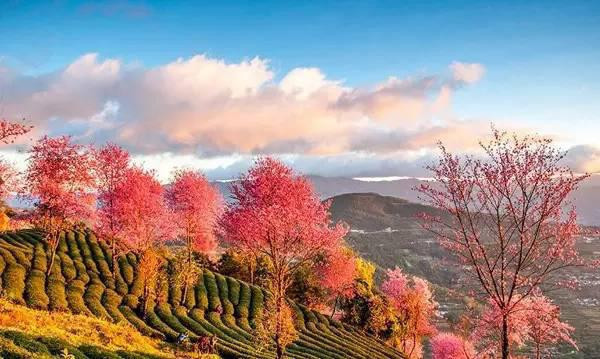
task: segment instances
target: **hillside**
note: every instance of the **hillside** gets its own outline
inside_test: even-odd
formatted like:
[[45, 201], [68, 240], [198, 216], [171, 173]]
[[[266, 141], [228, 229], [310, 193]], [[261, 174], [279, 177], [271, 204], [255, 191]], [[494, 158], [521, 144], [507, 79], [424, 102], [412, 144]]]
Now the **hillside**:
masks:
[[[60, 242], [55, 265], [50, 275], [45, 277], [48, 253], [38, 231], [25, 230], [0, 236], [0, 278], [4, 296], [12, 302], [33, 308], [92, 316], [108, 321], [129, 324], [146, 336], [172, 343], [181, 332], [188, 333], [191, 338], [215, 334], [218, 338], [217, 347], [221, 356], [228, 358], [271, 358], [275, 355], [271, 351], [256, 352], [253, 343], [253, 328], [261, 318], [265, 291], [258, 287], [206, 270], [202, 272], [197, 283], [186, 298], [181, 298], [182, 291], [169, 280], [170, 288], [162, 288], [157, 303], [151, 306], [145, 319], [139, 315], [138, 306], [142, 288], [137, 272], [137, 257], [131, 254], [118, 258], [118, 269], [113, 277], [110, 250], [90, 232], [69, 232]], [[403, 358], [400, 353], [367, 336], [300, 305], [290, 302], [295, 314], [295, 321], [300, 337], [288, 347], [288, 356], [292, 358], [328, 358], [332, 359], [355, 358]], [[79, 352], [81, 358], [155, 358], [154, 354], [111, 351], [105, 348], [84, 344], [78, 346], [68, 345]], [[33, 346], [44, 352], [55, 354], [38, 335], [20, 333], [21, 339], [12, 339], [14, 352]], [[67, 344], [55, 344], [53, 348], [62, 350]]]
[[[461, 308], [462, 291], [464, 284], [459, 267], [444, 249], [440, 247], [432, 236], [420, 228], [416, 215], [420, 212], [441, 215], [439, 211], [434, 208], [392, 197], [371, 193], [341, 194], [332, 198], [331, 212], [334, 220], [343, 220], [350, 225], [351, 231], [347, 238], [348, 243], [362, 256], [374, 262], [378, 267], [379, 279], [385, 269], [399, 266], [409, 273], [425, 278], [437, 286], [436, 296], [441, 305], [441, 312], [446, 316], [450, 316]], [[595, 270], [571, 269], [564, 275], [578, 277], [585, 284], [578, 290], [559, 290], [548, 293], [562, 308], [564, 320], [576, 327], [575, 337], [581, 349], [580, 357], [598, 357], [600, 353], [600, 345], [597, 340], [600, 336], [600, 276]], [[597, 257], [600, 252], [600, 238], [581, 238], [577, 246], [584, 257]]]

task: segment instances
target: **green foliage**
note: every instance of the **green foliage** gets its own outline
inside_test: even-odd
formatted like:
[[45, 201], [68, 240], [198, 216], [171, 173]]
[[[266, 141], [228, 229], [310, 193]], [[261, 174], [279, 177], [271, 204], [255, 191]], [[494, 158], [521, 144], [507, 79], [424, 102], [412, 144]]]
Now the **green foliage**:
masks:
[[120, 269], [120, 270], [122, 277], [127, 284], [130, 285], [133, 283], [134, 277], [134, 271], [132, 266], [130, 265], [128, 260], [126, 256], [122, 256], [118, 258], [118, 262]]
[[2, 281], [4, 285], [4, 292], [7, 298], [12, 301], [16, 303], [23, 304], [24, 302], [23, 296], [25, 289], [26, 268], [15, 262], [9, 262], [4, 271], [2, 277]]
[[39, 354], [44, 354], [49, 355], [50, 353], [45, 345], [35, 340], [29, 336], [24, 333], [19, 331], [10, 330], [6, 330], [1, 332], [0, 331], [0, 335], [3, 337], [11, 340], [17, 345], [32, 353]]
[[84, 302], [83, 297], [85, 290], [85, 283], [80, 280], [73, 280], [67, 285], [66, 294], [67, 301], [70, 309], [73, 313], [78, 314], [91, 314]]
[[37, 340], [45, 345], [50, 353], [55, 356], [58, 356], [65, 351], [63, 349], [67, 349], [68, 353], [76, 359], [87, 359], [86, 355], [65, 341], [57, 338], [45, 337], [41, 337], [37, 339]]
[[100, 347], [91, 345], [83, 345], [78, 348], [82, 352], [90, 359], [121, 359], [120, 355], [115, 354]]
[[84, 301], [86, 305], [95, 316], [100, 318], [109, 320], [112, 318], [106, 310], [102, 304], [101, 301], [105, 288], [102, 282], [96, 281], [92, 281], [90, 285], [88, 285], [84, 295]]
[[25, 283], [25, 297], [27, 305], [35, 309], [47, 309], [49, 304], [49, 298], [45, 291], [45, 287], [46, 277], [45, 272], [37, 269], [32, 269], [30, 272], [26, 282]]

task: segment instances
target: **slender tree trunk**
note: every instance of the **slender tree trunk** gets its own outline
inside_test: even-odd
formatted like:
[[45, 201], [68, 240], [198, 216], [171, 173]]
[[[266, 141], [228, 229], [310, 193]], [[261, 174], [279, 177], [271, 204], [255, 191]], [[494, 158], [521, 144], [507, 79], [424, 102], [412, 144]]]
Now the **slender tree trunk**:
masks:
[[249, 264], [250, 283], [250, 284], [254, 285], [254, 268], [253, 264], [254, 260], [252, 259], [250, 259]]
[[508, 317], [505, 313], [502, 318], [502, 334], [501, 338], [502, 344], [501, 342], [502, 348], [502, 359], [508, 359], [509, 357], [509, 349], [508, 328]]
[[48, 265], [46, 274], [48, 278], [49, 277], [51, 273], [55, 260], [55, 258], [60, 238], [59, 234], [52, 234], [51, 241], [50, 239], [51, 253], [50, 262]]
[[333, 319], [335, 314], [336, 310], [338, 304], [339, 296], [336, 296], [333, 307], [332, 312], [330, 318]]
[[186, 298], [189, 287], [190, 278], [189, 277], [192, 267], [192, 251], [191, 242], [188, 238], [187, 253], [187, 271], [184, 275], [184, 284], [183, 293], [181, 299], [182, 302], [185, 302], [185, 298]]
[[117, 260], [116, 251], [116, 242], [115, 238], [111, 236], [111, 256], [112, 262], [111, 260], [112, 266], [112, 273], [113, 279], [116, 279]]

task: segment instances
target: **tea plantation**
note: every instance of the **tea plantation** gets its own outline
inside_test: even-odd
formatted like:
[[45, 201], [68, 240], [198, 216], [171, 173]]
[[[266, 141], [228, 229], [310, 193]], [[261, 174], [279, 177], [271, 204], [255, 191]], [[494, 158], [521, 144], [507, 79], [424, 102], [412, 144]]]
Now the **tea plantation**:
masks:
[[[253, 343], [253, 328], [261, 319], [266, 292], [262, 288], [206, 270], [201, 273], [195, 286], [182, 299], [182, 291], [171, 279], [168, 286], [161, 286], [157, 301], [150, 308], [146, 316], [141, 317], [139, 307], [143, 288], [137, 273], [137, 257], [132, 254], [119, 257], [116, 273], [113, 277], [110, 249], [90, 232], [68, 232], [60, 242], [52, 272], [46, 277], [49, 253], [39, 231], [23, 230], [0, 235], [0, 284], [4, 297], [15, 303], [23, 304], [32, 308], [89, 315], [115, 322], [128, 322], [144, 335], [172, 342], [183, 332], [194, 338], [213, 334], [217, 336], [217, 347], [220, 355], [227, 358], [274, 358], [274, 352], [267, 350], [257, 351]], [[295, 313], [295, 324], [299, 332], [299, 338], [287, 348], [287, 356], [293, 358], [326, 358], [333, 359], [356, 358], [403, 358], [402, 354], [379, 341], [303, 306], [289, 302]], [[80, 348], [72, 348], [80, 358], [151, 358], [142, 353], [102, 352], [100, 348], [84, 346]], [[24, 343], [53, 354], [57, 346], [52, 340], [7, 332], [0, 337], [5, 339], [18, 336], [14, 344]]]

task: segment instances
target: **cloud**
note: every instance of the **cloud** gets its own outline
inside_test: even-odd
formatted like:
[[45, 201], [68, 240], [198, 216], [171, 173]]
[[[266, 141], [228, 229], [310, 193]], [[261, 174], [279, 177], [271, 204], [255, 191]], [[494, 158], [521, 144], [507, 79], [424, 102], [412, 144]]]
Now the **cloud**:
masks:
[[[167, 153], [208, 158], [236, 155], [251, 156], [258, 154], [299, 155], [342, 170], [342, 166], [351, 166], [347, 159], [359, 155], [387, 158], [392, 154], [416, 152], [434, 148], [438, 140], [444, 140], [454, 148], [468, 149], [475, 145], [474, 138], [490, 129], [487, 123], [457, 120], [452, 114], [452, 94], [463, 86], [473, 84], [484, 75], [483, 65], [454, 63], [449, 66], [451, 74], [431, 74], [401, 78], [392, 76], [377, 83], [362, 87], [351, 87], [338, 80], [330, 79], [318, 68], [296, 68], [278, 77], [267, 60], [257, 57], [234, 63], [201, 55], [178, 59], [163, 65], [152, 67], [125, 63], [118, 59], [103, 59], [97, 54], [91, 53], [81, 56], [63, 69], [35, 76], [0, 67], [0, 86], [3, 90], [3, 111], [9, 117], [24, 117], [36, 126], [36, 133], [71, 134], [82, 142], [103, 142], [108, 140], [121, 144], [136, 154], [150, 156]], [[369, 172], [390, 172], [380, 167]], [[357, 169], [344, 172], [361, 175]]]
[[569, 149], [565, 158], [565, 163], [574, 171], [582, 173], [586, 172], [589, 173], [600, 173], [600, 147], [589, 145], [578, 145]]
[[449, 66], [452, 73], [453, 79], [458, 82], [461, 82], [465, 84], [471, 84], [477, 82], [484, 76], [485, 72], [485, 68], [483, 65], [476, 63], [470, 63], [454, 62]]

